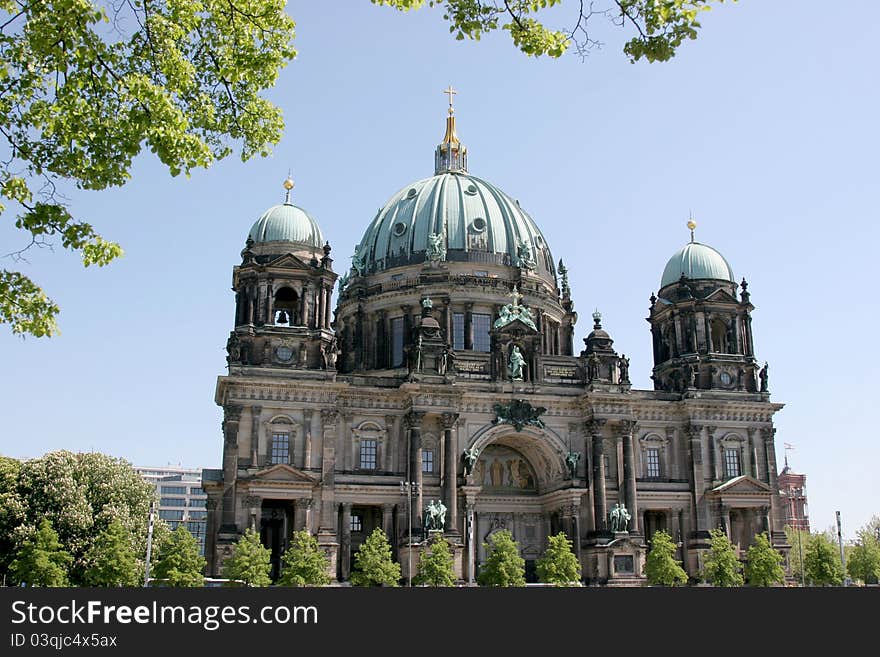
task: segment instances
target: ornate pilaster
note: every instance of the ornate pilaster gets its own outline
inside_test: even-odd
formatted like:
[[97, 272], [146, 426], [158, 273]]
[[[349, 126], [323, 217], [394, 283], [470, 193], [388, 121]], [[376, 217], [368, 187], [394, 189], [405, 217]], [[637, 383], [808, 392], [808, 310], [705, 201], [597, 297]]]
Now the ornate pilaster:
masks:
[[396, 449], [396, 439], [397, 433], [395, 429], [396, 425], [396, 417], [392, 415], [387, 415], [384, 417], [385, 425], [385, 442], [384, 446], [385, 468], [387, 472], [395, 472], [394, 456]]
[[694, 498], [694, 507], [696, 511], [696, 531], [705, 531], [709, 529], [706, 504], [704, 498], [705, 484], [702, 449], [702, 425], [692, 423], [686, 426], [685, 430], [688, 436], [688, 450], [690, 457], [690, 465]]
[[346, 502], [342, 504], [342, 513], [340, 537], [340, 572], [342, 581], [346, 581], [350, 579], [351, 561], [351, 503]]
[[723, 479], [723, 476], [721, 470], [721, 460], [718, 453], [715, 435], [717, 427], [709, 425], [705, 427], [707, 433], [708, 449], [710, 460], [710, 464], [709, 465], [713, 481], [719, 481]]
[[421, 427], [425, 412], [410, 411], [404, 418], [405, 425], [409, 432], [409, 462], [407, 480], [415, 484], [415, 499], [411, 508], [411, 520], [414, 533], [417, 528], [420, 532], [423, 525], [422, 520], [423, 495], [422, 490], [422, 450]]
[[623, 442], [625, 503], [631, 515], [630, 533], [639, 533], [639, 515], [636, 490], [636, 479], [634, 458], [633, 435], [638, 426], [634, 420], [623, 420], [618, 425], [618, 430]]
[[251, 467], [258, 468], [261, 464], [259, 458], [259, 426], [262, 407], [258, 405], [253, 405], [250, 410], [251, 414]]
[[445, 469], [443, 486], [444, 502], [447, 508], [446, 532], [458, 532], [457, 501], [457, 483], [458, 475], [457, 468], [459, 460], [457, 434], [456, 425], [460, 416], [456, 413], [443, 413], [441, 417], [444, 433], [444, 444], [445, 448], [444, 463]]
[[336, 464], [336, 431], [339, 414], [335, 408], [321, 409], [323, 451], [321, 468], [322, 474], [320, 532], [335, 536], [337, 519], [335, 514], [334, 503], [335, 474]]
[[224, 477], [222, 526], [234, 532], [236, 523], [235, 516], [235, 491], [238, 462], [238, 436], [240, 419], [243, 407], [231, 404], [224, 407], [224, 419], [222, 425], [224, 436], [223, 467]]
[[592, 438], [593, 458], [594, 520], [596, 531], [603, 531], [607, 529], [605, 474], [604, 453], [602, 432], [606, 419], [594, 418], [586, 423], [585, 428]]
[[309, 470], [312, 466], [312, 425], [313, 411], [310, 409], [303, 409], [303, 429], [304, 439], [302, 462], [302, 467]]

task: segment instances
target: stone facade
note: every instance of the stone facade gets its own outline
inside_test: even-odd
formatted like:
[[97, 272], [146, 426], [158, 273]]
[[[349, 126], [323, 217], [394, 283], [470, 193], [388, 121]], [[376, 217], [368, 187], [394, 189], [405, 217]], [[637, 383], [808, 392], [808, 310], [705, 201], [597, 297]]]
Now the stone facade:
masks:
[[[296, 253], [297, 245], [248, 245], [233, 277], [238, 301], [227, 375], [218, 379], [214, 401], [223, 408], [223, 470], [206, 471], [203, 482], [209, 497], [209, 572], [216, 576], [233, 540], [247, 527], [257, 528], [272, 551], [275, 574], [292, 530], [305, 528], [315, 534], [331, 559], [333, 576], [347, 581], [356, 549], [373, 528], [381, 527], [391, 539], [397, 559], [406, 559], [423, 534], [424, 507], [432, 500], [442, 500], [447, 509], [445, 530], [455, 547], [461, 580], [472, 582], [486, 557], [483, 544], [493, 532], [507, 528], [519, 543], [530, 580], [549, 535], [562, 531], [571, 538], [587, 583], [627, 585], [643, 583], [646, 543], [658, 528], [671, 533], [688, 574], [697, 576], [711, 529], [722, 526], [743, 551], [757, 532], [769, 531], [775, 547], [786, 550], [775, 456], [773, 416], [783, 405], [771, 402], [754, 357], [748, 292], [736, 299], [736, 282], [680, 279], [652, 296], [649, 321], [654, 339], [654, 390], [631, 389], [628, 358], [618, 354], [598, 315], [579, 355], [573, 347], [576, 316], [564, 265], [557, 271], [546, 244], [534, 237], [533, 250], [515, 258], [485, 250], [440, 248], [428, 239], [411, 242], [394, 261], [360, 250], [344, 280], [332, 324], [329, 299], [336, 278], [328, 252]], [[624, 532], [611, 532], [609, 511], [622, 503], [632, 516]], [[285, 325], [272, 321], [280, 289], [294, 318]]]

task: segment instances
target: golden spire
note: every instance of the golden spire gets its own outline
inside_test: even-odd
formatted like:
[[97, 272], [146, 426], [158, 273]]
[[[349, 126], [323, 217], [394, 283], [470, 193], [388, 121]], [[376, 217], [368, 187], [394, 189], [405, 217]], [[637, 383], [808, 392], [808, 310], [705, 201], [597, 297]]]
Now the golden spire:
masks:
[[694, 220], [691, 212], [687, 225], [691, 233], [691, 243], [694, 243], [695, 239], [694, 233], [696, 226], [697, 228], [697, 224]]
[[456, 134], [453, 101], [453, 96], [458, 93], [451, 85], [442, 92], [449, 96], [449, 104], [447, 122], [446, 133], [441, 143], [459, 145], [460, 142]]
[[284, 204], [290, 204], [290, 194], [295, 185], [289, 170], [287, 178], [283, 181], [283, 186], [286, 191], [286, 194]]

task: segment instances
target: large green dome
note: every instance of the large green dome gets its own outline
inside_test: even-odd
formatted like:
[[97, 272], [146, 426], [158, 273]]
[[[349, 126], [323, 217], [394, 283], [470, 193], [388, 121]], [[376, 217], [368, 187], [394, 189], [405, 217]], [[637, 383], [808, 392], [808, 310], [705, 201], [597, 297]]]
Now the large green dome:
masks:
[[660, 288], [677, 282], [683, 275], [688, 279], [709, 279], [735, 282], [733, 270], [725, 258], [718, 251], [711, 247], [697, 242], [692, 242], [687, 244], [670, 258], [663, 272]]
[[249, 232], [249, 236], [255, 243], [276, 242], [292, 242], [318, 248], [322, 247], [324, 243], [324, 238], [316, 221], [304, 210], [288, 202], [271, 207], [255, 222]]
[[441, 234], [449, 261], [470, 261], [519, 266], [523, 246], [539, 270], [553, 270], [549, 248], [537, 225], [515, 200], [490, 183], [460, 170], [440, 172], [433, 176], [409, 184], [393, 195], [377, 214], [358, 245], [358, 254], [367, 273], [373, 272], [425, 258], [430, 234]]

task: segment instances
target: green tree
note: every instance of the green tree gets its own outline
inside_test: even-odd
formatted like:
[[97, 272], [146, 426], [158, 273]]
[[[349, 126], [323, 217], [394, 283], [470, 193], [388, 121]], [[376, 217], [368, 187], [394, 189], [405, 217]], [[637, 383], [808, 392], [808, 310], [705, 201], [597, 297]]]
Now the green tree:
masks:
[[109, 524], [95, 539], [91, 546], [86, 552], [84, 560], [86, 564], [84, 575], [84, 582], [90, 586], [116, 587], [121, 586], [134, 586], [138, 584], [138, 569], [135, 554], [130, 543], [130, 537], [119, 521], [114, 519]]
[[652, 535], [651, 542], [651, 547], [647, 555], [645, 572], [648, 583], [657, 586], [674, 586], [678, 584], [686, 584], [688, 580], [687, 574], [682, 567], [680, 562], [674, 558], [676, 547], [667, 531], [659, 530]]
[[17, 546], [16, 541], [15, 531], [24, 521], [24, 504], [18, 492], [18, 481], [21, 463], [16, 459], [0, 455], [0, 585], [3, 585], [11, 563], [15, 556]]
[[330, 580], [328, 573], [329, 561], [319, 545], [317, 539], [306, 530], [302, 530], [294, 533], [289, 547], [282, 556], [282, 572], [278, 584], [282, 586], [319, 586], [328, 584]]
[[413, 581], [418, 585], [441, 586], [454, 586], [456, 580], [454, 572], [453, 558], [448, 541], [438, 534], [432, 540], [428, 549], [421, 553], [417, 574]]
[[880, 578], [880, 517], [875, 516], [869, 523], [857, 532], [857, 541], [852, 547], [847, 557], [847, 569], [850, 576], [855, 580], [859, 580], [865, 583], [877, 583]]
[[206, 564], [205, 559], [201, 556], [198, 542], [182, 522], [159, 547], [157, 564], [151, 571], [153, 578], [163, 581], [173, 587], [200, 587], [204, 585], [204, 578], [203, 574]]
[[[606, 2], [584, 3], [569, 2], [568, 7], [579, 7], [568, 14], [561, 13], [556, 7], [563, 4], [562, 0], [506, 0], [502, 2], [487, 2], [479, 0], [428, 0], [427, 5], [442, 9], [450, 31], [459, 40], [468, 39], [479, 40], [483, 34], [500, 28], [508, 32], [516, 47], [527, 55], [559, 57], [572, 47], [582, 55], [602, 44], [595, 36], [594, 19], [606, 19], [616, 26], [625, 28], [633, 35], [624, 47], [624, 53], [634, 62], [642, 58], [650, 62], [670, 60], [684, 40], [697, 38], [700, 15], [722, 0], [610, 0]], [[371, 0], [374, 4], [390, 6], [402, 11], [419, 8], [426, 4], [425, 0]], [[568, 25], [560, 29], [548, 29], [540, 20], [552, 13], [554, 18], [566, 15]]]
[[355, 568], [351, 575], [351, 583], [356, 586], [373, 586], [377, 585], [392, 586], [397, 586], [401, 575], [400, 564], [392, 561], [391, 547], [384, 532], [381, 528], [376, 528], [358, 549], [355, 555]]
[[508, 530], [500, 530], [491, 535], [488, 543], [482, 544], [488, 553], [486, 561], [481, 567], [478, 578], [478, 584], [485, 586], [494, 586], [509, 587], [525, 585], [525, 563], [519, 552], [519, 546]]
[[60, 587], [68, 585], [67, 570], [73, 558], [62, 547], [49, 519], [44, 518], [34, 532], [24, 540], [10, 567], [10, 573], [14, 581], [32, 586]]
[[271, 551], [262, 545], [259, 534], [255, 530], [248, 528], [235, 544], [232, 554], [228, 557], [223, 565], [223, 574], [226, 578], [243, 581], [249, 586], [260, 587], [269, 586], [271, 582], [270, 574], [271, 570]]
[[802, 558], [811, 537], [810, 533], [787, 526], [785, 526], [785, 532], [787, 541], [791, 548], [788, 554], [789, 574], [799, 582], [806, 579], [803, 569]]
[[701, 577], [706, 581], [716, 586], [723, 587], [741, 586], [744, 581], [741, 572], [742, 566], [737, 558], [734, 547], [724, 531], [720, 529], [712, 529], [710, 533], [710, 548], [705, 557]]
[[805, 548], [804, 561], [804, 568], [806, 580], [815, 586], [838, 585], [843, 584], [844, 574], [836, 543], [826, 533], [814, 533], [810, 538]]
[[[21, 464], [18, 480], [18, 494], [22, 502], [24, 518], [18, 532], [26, 532], [44, 518], [48, 518], [57, 532], [61, 543], [74, 559], [69, 573], [71, 585], [85, 584], [86, 553], [98, 535], [114, 520], [118, 521], [126, 531], [138, 561], [138, 579], [143, 576], [149, 508], [155, 497], [155, 489], [140, 476], [128, 462], [99, 453], [74, 453], [67, 451], [55, 451]], [[167, 532], [167, 526], [162, 520], [154, 524], [154, 544], [160, 544]]]
[[572, 549], [572, 543], [563, 531], [548, 538], [548, 546], [542, 558], [538, 559], [536, 566], [537, 575], [541, 582], [564, 586], [578, 584], [581, 578], [581, 567]]
[[[150, 149], [174, 176], [207, 165], [230, 154], [238, 144], [242, 160], [267, 153], [283, 134], [281, 111], [260, 95], [275, 84], [279, 72], [294, 56], [294, 21], [284, 12], [285, 0], [205, 0], [195, 3], [184, 0], [105, 2], [98, 0], [59, 0], [24, 3], [0, 0], [0, 137], [6, 147], [0, 171], [0, 196], [17, 214], [15, 225], [27, 234], [23, 250], [53, 239], [80, 255], [84, 265], [104, 266], [123, 253], [119, 245], [103, 239], [89, 223], [74, 218], [62, 201], [62, 187], [98, 190], [123, 185], [130, 177], [131, 162], [143, 149]], [[34, 281], [18, 271], [0, 270], [0, 323], [8, 323], [14, 333], [47, 336], [56, 333], [59, 308]]]
[[778, 583], [784, 583], [785, 573], [782, 565], [784, 558], [782, 554], [772, 547], [766, 532], [757, 535], [754, 542], [748, 549], [746, 554], [745, 579], [750, 586], [766, 587]]

